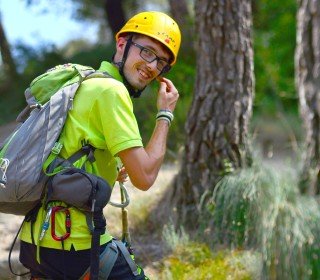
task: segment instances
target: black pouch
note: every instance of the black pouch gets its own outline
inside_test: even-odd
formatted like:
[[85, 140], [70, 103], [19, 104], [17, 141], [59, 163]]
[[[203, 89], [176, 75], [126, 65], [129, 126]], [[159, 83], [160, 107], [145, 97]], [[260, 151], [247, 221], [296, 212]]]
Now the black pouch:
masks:
[[90, 212], [102, 211], [102, 210], [107, 204], [109, 202], [112, 190], [111, 186], [102, 178], [75, 167], [69, 167], [50, 177], [47, 183], [47, 197], [46, 202], [57, 201], [62, 201], [83, 211]]

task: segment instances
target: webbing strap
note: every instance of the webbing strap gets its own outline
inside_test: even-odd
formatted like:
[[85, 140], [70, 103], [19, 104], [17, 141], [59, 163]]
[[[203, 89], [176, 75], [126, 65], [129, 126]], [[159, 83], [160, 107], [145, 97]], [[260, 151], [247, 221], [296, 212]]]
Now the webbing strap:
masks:
[[[103, 280], [108, 279], [108, 278], [115, 263], [118, 257], [118, 250], [117, 245], [113, 242], [109, 242], [106, 247], [100, 256], [99, 269], [99, 279]], [[90, 266], [79, 280], [88, 280], [91, 278], [90, 275]]]
[[[119, 255], [119, 251], [117, 250], [120, 250], [129, 266], [134, 276], [140, 275], [139, 274], [137, 266], [131, 257], [127, 249], [124, 244], [120, 241], [116, 240], [112, 240], [112, 242], [108, 243], [105, 249], [101, 255], [100, 254], [99, 273], [99, 280], [103, 280], [108, 279], [109, 276]], [[91, 278], [90, 275], [90, 266], [80, 279], [81, 280], [88, 280]]]
[[128, 249], [126, 247], [123, 243], [124, 242], [117, 240], [112, 241], [115, 243], [116, 243], [117, 247], [119, 248], [127, 262], [130, 267], [131, 270], [134, 275], [135, 276], [139, 275], [139, 272], [138, 272], [136, 263], [133, 260], [130, 254], [129, 253]]
[[13, 269], [11, 262], [11, 255], [15, 244], [21, 230], [24, 223], [26, 219], [26, 217], [22, 222], [15, 237], [14, 238], [14, 239], [10, 248], [8, 258], [8, 262], [11, 273], [16, 276], [19, 276], [20, 279], [20, 276], [24, 276], [28, 274], [30, 274], [30, 272], [26, 272], [21, 274], [14, 272]]
[[106, 247], [104, 251], [101, 255], [100, 258], [100, 266], [99, 279], [108, 279], [110, 273], [117, 259], [119, 253], [116, 245], [114, 242], [110, 242]]
[[[51, 152], [46, 160], [43, 165], [43, 171], [47, 176], [51, 176], [56, 174], [58, 173], [65, 168], [71, 166], [77, 161], [84, 156], [87, 156], [87, 160], [92, 163], [95, 159], [93, 153], [95, 149], [94, 147], [88, 144], [87, 144], [83, 146], [76, 152], [68, 158], [67, 159], [63, 159], [58, 157], [58, 154]], [[57, 159], [59, 159], [59, 161], [55, 162], [53, 162]]]
[[94, 230], [92, 234], [91, 244], [90, 259], [90, 279], [93, 280], [98, 280], [99, 278], [99, 274], [100, 266], [99, 268], [100, 258], [100, 235], [101, 235], [105, 232], [106, 222], [104, 217], [102, 211], [98, 211], [100, 212], [93, 212], [93, 218]]
[[43, 170], [44, 174], [48, 175], [46, 176], [51, 176], [56, 174], [62, 170], [62, 168], [61, 167], [56, 169], [57, 170], [48, 171], [48, 168], [51, 164], [57, 157], [57, 155], [53, 153], [50, 153], [48, 157], [44, 163], [43, 166]]

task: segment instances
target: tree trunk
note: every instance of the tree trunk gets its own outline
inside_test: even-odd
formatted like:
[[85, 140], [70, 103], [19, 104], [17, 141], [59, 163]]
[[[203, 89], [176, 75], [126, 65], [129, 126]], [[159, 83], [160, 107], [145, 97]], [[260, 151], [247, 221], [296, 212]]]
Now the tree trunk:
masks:
[[123, 7], [123, 0], [105, 0], [105, 5], [104, 5], [106, 16], [107, 21], [111, 29], [114, 36], [122, 27], [125, 23], [126, 22], [125, 13]]
[[302, 193], [307, 192], [313, 194], [320, 194], [320, 0], [298, 0], [299, 7], [297, 17], [297, 42], [295, 62], [296, 72], [296, 83], [299, 96], [300, 106], [300, 111], [306, 131], [305, 136], [305, 142], [306, 146], [305, 153], [304, 165], [300, 183], [300, 189]]
[[175, 179], [175, 185], [172, 200], [178, 214], [177, 218], [185, 224], [193, 226], [197, 226], [199, 204], [201, 199], [209, 196], [220, 178], [228, 173], [251, 164], [251, 157], [247, 140], [249, 120], [251, 116], [254, 84], [253, 69], [253, 53], [251, 37], [252, 20], [250, 0], [195, 0], [196, 33], [199, 37], [197, 48], [197, 73], [194, 98], [188, 116], [186, 127], [187, 137], [185, 147], [185, 152], [180, 172]]
[[195, 38], [194, 34], [192, 18], [188, 10], [187, 4], [186, 0], [169, 0], [170, 10], [172, 17], [175, 19], [179, 26], [181, 30], [182, 35], [182, 39], [181, 52], [182, 52], [187, 56], [191, 56], [190, 60], [191, 59], [194, 59], [195, 50], [194, 49], [194, 38]]
[[9, 43], [8, 43], [4, 29], [2, 23], [1, 14], [0, 17], [0, 48], [2, 60], [4, 68], [4, 70], [9, 80], [13, 80], [17, 77], [17, 73], [16, 66], [13, 59], [11, 52]]

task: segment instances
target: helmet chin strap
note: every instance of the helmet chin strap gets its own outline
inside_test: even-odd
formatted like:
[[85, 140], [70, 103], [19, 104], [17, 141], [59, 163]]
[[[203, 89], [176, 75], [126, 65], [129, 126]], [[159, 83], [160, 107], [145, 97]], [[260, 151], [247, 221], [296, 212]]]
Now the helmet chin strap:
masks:
[[143, 89], [139, 90], [135, 89], [129, 82], [125, 76], [124, 71], [124, 65], [126, 61], [130, 47], [131, 47], [132, 39], [133, 35], [131, 35], [127, 41], [122, 59], [120, 62], [115, 62], [113, 61], [114, 64], [118, 66], [120, 75], [122, 76], [124, 85], [125, 85], [131, 97], [137, 98], [140, 97], [142, 92], [145, 88], [145, 86]]

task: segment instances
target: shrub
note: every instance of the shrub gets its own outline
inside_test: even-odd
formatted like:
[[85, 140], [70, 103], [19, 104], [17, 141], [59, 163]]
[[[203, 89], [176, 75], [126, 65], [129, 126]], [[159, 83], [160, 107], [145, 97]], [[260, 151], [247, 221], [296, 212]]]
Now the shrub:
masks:
[[211, 243], [215, 246], [223, 244], [236, 248], [253, 249], [261, 255], [262, 267], [262, 275], [268, 279], [319, 279], [320, 275], [319, 259], [320, 255], [320, 208], [315, 197], [303, 195], [299, 193], [294, 170], [278, 171], [260, 165], [228, 176], [221, 180], [216, 187], [209, 205], [208, 210], [212, 218], [211, 225], [213, 238]]

